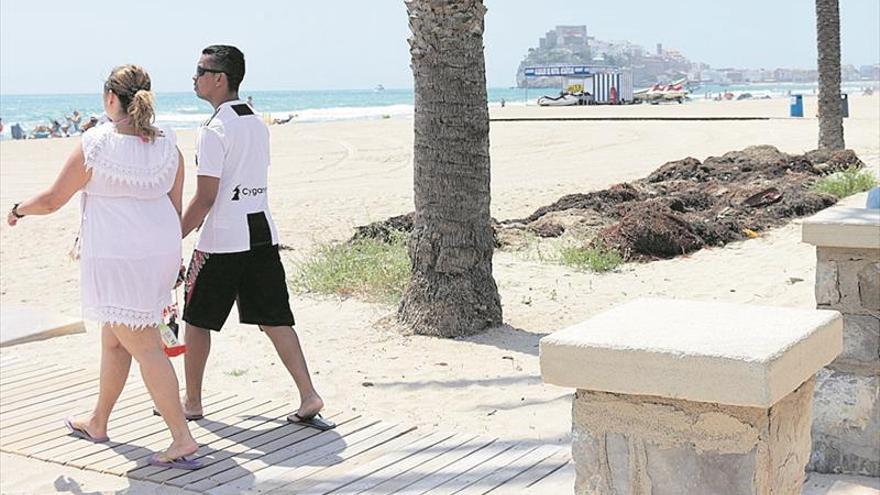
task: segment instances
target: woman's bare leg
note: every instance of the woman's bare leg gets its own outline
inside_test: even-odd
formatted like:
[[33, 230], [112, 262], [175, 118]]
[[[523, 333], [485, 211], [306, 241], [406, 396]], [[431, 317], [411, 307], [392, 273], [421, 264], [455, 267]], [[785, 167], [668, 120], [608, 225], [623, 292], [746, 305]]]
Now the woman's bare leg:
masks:
[[160, 335], [157, 327], [153, 326], [142, 330], [132, 330], [127, 327], [119, 326], [114, 328], [114, 335], [139, 363], [144, 382], [156, 406], [172, 435], [172, 444], [164, 453], [170, 458], [177, 458], [194, 453], [199, 449], [189, 430], [180, 401], [178, 380], [169, 359], [164, 353]]
[[131, 354], [122, 346], [109, 325], [103, 325], [101, 332], [101, 362], [98, 400], [94, 410], [89, 418], [77, 418], [72, 421], [75, 426], [83, 429], [93, 437], [98, 438], [107, 436], [107, 428], [110, 414], [124, 387], [129, 373], [131, 362]]

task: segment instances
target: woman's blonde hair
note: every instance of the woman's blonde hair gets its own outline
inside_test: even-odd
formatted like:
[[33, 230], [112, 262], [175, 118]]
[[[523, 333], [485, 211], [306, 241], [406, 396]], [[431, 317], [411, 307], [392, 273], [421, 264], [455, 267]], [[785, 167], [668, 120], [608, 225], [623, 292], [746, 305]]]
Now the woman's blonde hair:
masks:
[[149, 75], [142, 67], [130, 64], [116, 67], [112, 70], [105, 84], [105, 90], [113, 92], [119, 99], [129, 118], [129, 122], [136, 134], [146, 140], [153, 141], [159, 132], [153, 125], [155, 115], [153, 94], [151, 90], [151, 81]]

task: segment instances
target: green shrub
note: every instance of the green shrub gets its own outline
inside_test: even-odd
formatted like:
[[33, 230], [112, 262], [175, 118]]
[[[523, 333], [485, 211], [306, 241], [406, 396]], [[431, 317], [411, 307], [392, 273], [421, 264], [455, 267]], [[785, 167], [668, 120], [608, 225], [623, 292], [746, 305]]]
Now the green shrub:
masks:
[[562, 264], [579, 270], [587, 270], [595, 272], [604, 272], [612, 270], [622, 264], [624, 260], [620, 252], [616, 249], [602, 246], [578, 247], [579, 246], [567, 246], [560, 249], [559, 259]]
[[819, 180], [815, 186], [815, 190], [842, 198], [871, 189], [877, 183], [875, 178], [867, 169], [851, 167], [845, 170], [831, 174]]
[[318, 293], [357, 297], [368, 301], [392, 304], [397, 304], [410, 277], [411, 266], [407, 251], [408, 237], [402, 234], [392, 235], [391, 243], [387, 243], [373, 239], [363, 239], [351, 242], [322, 245], [313, 256], [296, 263], [296, 275], [293, 281], [294, 288]]

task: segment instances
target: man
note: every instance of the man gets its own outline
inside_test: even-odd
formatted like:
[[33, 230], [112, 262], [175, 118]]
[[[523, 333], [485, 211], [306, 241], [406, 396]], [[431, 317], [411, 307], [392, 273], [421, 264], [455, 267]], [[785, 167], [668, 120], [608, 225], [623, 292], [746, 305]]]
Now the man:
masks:
[[195, 94], [215, 107], [214, 115], [199, 130], [196, 147], [197, 189], [182, 218], [183, 237], [201, 225], [199, 238], [186, 277], [183, 319], [186, 323], [185, 342], [187, 349], [185, 356], [186, 395], [182, 404], [189, 420], [203, 417], [201, 397], [203, 375], [210, 349], [211, 331], [220, 331], [235, 301], [241, 323], [257, 325], [271, 340], [282, 361], [292, 376], [300, 394], [300, 408], [288, 417], [288, 421], [324, 430], [336, 426], [319, 415], [324, 403], [313, 387], [298, 338], [293, 328], [294, 320], [289, 304], [285, 273], [278, 252], [278, 235], [268, 207], [269, 132], [261, 117], [247, 104], [239, 99], [238, 90], [245, 73], [245, 63], [243, 53], [233, 46], [213, 45], [203, 49], [193, 78]]

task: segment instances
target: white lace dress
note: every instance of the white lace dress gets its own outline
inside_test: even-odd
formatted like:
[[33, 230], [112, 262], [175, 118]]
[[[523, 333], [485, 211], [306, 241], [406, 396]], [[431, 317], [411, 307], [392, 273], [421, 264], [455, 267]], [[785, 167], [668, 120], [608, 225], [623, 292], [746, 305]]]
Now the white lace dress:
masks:
[[86, 168], [93, 172], [82, 193], [81, 262], [81, 295], [84, 317], [102, 323], [124, 324], [136, 329], [161, 323], [163, 309], [171, 303], [172, 291], [181, 261], [181, 232], [179, 218], [168, 196], [175, 178], [179, 160], [174, 132], [168, 129], [152, 143], [142, 141], [139, 137], [119, 134], [112, 123], [91, 129], [82, 136]]

